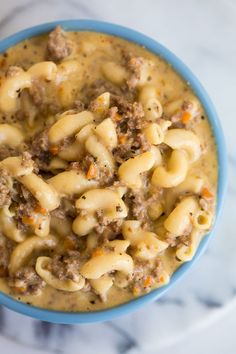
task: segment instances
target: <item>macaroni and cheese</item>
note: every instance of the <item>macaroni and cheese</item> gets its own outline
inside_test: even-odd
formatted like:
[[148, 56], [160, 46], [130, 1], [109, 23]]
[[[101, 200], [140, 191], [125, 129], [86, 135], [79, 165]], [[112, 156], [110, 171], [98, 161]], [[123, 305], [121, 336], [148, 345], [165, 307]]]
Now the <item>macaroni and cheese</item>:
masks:
[[58, 26], [50, 34], [28, 39], [9, 49], [0, 55], [0, 291], [28, 304], [50, 309], [68, 311], [92, 311], [110, 307], [130, 300], [167, 284], [174, 271], [183, 263], [192, 259], [202, 238], [211, 228], [214, 221], [217, 181], [217, 162], [214, 138], [203, 108], [188, 84], [181, 79], [169, 64], [140, 46], [112, 36], [90, 32], [65, 32]]

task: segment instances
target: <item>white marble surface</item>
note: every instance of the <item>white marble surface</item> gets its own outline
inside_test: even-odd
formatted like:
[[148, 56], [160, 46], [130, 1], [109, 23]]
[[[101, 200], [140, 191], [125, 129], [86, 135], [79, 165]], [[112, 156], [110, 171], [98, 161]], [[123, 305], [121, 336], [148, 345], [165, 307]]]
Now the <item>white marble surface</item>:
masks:
[[89, 18], [118, 23], [131, 27], [155, 38], [175, 52], [192, 70], [199, 78], [214, 101], [223, 125], [229, 150], [229, 185], [227, 199], [221, 221], [215, 237], [206, 253], [192, 271], [165, 296], [159, 301], [133, 314], [108, 323], [82, 326], [71, 326], [51, 325], [27, 318], [4, 309], [0, 309], [0, 353], [37, 354], [50, 352], [72, 354], [76, 353], [131, 354], [188, 354], [220, 354], [224, 351], [228, 354], [235, 354], [236, 340], [233, 329], [236, 324], [236, 196], [236, 124], [235, 120], [236, 58], [235, 38], [236, 34], [236, 0], [230, 0], [92, 0], [88, 1], [82, 0], [1, 0], [0, 25], [0, 38], [32, 25], [57, 19], [80, 18]]

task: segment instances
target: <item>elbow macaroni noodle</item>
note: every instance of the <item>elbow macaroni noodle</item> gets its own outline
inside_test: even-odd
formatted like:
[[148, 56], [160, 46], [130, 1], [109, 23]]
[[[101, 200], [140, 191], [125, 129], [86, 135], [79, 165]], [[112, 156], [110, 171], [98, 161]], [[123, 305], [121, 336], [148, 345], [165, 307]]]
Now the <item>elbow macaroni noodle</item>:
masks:
[[186, 153], [180, 150], [174, 150], [172, 153], [170, 158], [167, 163], [167, 169], [163, 166], [158, 166], [155, 170], [152, 176], [152, 183], [157, 186], [165, 188], [169, 188], [178, 186], [181, 183], [185, 180], [188, 170], [189, 164], [188, 159]]
[[90, 284], [94, 290], [101, 298], [104, 302], [107, 298], [107, 294], [113, 284], [113, 280], [112, 279], [109, 275], [106, 274], [97, 279], [90, 279]]
[[98, 279], [102, 276], [110, 272], [117, 271], [121, 272], [128, 275], [132, 273], [133, 269], [133, 262], [132, 257], [125, 253], [113, 253], [107, 254], [95, 257], [91, 259], [82, 266], [81, 271], [82, 276], [88, 279]]
[[81, 215], [77, 216], [73, 224], [73, 230], [78, 236], [83, 236], [86, 229], [86, 234], [92, 231], [93, 228], [96, 224], [96, 219], [94, 215], [96, 211], [102, 211], [104, 216], [108, 220], [112, 220], [121, 218], [125, 218], [127, 215], [127, 209], [123, 201], [116, 192], [111, 190], [105, 189], [95, 189], [87, 192], [80, 197], [76, 202], [76, 208], [83, 211], [87, 213], [85, 216]]
[[201, 235], [199, 231], [195, 229], [194, 228], [190, 235], [190, 245], [188, 246], [184, 245], [184, 244], [178, 248], [176, 252], [176, 256], [180, 261], [185, 262], [192, 260], [196, 252], [196, 251], [201, 239]]
[[13, 215], [9, 210], [7, 206], [4, 206], [0, 212], [0, 229], [3, 234], [8, 238], [18, 243], [23, 242], [26, 237], [26, 236], [22, 231], [18, 229], [16, 223], [13, 218]]
[[108, 80], [117, 85], [120, 85], [125, 82], [125, 81], [128, 77], [128, 74], [124, 68], [120, 65], [114, 62], [107, 62], [102, 66], [102, 70], [104, 75]]
[[157, 91], [154, 86], [144, 86], [141, 90], [139, 98], [139, 100], [143, 106], [145, 117], [148, 121], [157, 121], [155, 120], [162, 117], [163, 111], [162, 106], [158, 98]]
[[6, 79], [2, 84], [0, 88], [0, 109], [4, 112], [9, 113], [14, 112], [17, 108], [17, 103], [18, 93], [24, 89], [32, 87], [31, 86], [31, 76], [27, 72], [21, 71], [14, 77], [6, 78]]
[[121, 181], [126, 185], [131, 188], [141, 188], [142, 184], [142, 178], [141, 174], [151, 169], [153, 166], [155, 162], [155, 157], [153, 153], [149, 151], [128, 160], [122, 164], [119, 168], [118, 173]]
[[11, 177], [15, 177], [15, 178], [30, 174], [33, 170], [33, 165], [28, 166], [24, 166], [23, 162], [22, 157], [8, 157], [0, 162], [0, 168], [4, 169]]
[[12, 147], [16, 147], [20, 145], [23, 141], [24, 140], [24, 136], [22, 132], [17, 128], [8, 124], [0, 124], [0, 145], [6, 145]]
[[50, 236], [43, 238], [41, 238], [37, 236], [33, 236], [28, 238], [24, 241], [18, 245], [16, 247], [12, 253], [10, 260], [9, 267], [9, 272], [12, 274], [16, 273], [17, 270], [26, 262], [28, 257], [34, 252], [40, 252], [41, 250], [48, 249], [52, 249], [56, 247], [57, 241], [55, 237], [54, 236]]
[[57, 68], [56, 64], [52, 62], [41, 62], [35, 64], [29, 68], [27, 72], [23, 71], [22, 69], [16, 72], [15, 75], [6, 78], [0, 88], [0, 109], [4, 112], [9, 113], [14, 112], [17, 108], [17, 100], [19, 92], [27, 88], [32, 88], [32, 81], [36, 79], [44, 79], [48, 81], [54, 80], [56, 76]]
[[201, 153], [201, 149], [200, 142], [198, 138], [193, 132], [182, 129], [172, 129], [168, 131], [167, 131], [165, 135], [164, 141], [166, 145], [170, 146], [173, 149], [178, 149], [185, 150], [188, 155], [190, 163], [191, 162], [195, 162], [200, 157]]
[[209, 230], [211, 227], [213, 219], [213, 214], [210, 212], [205, 210], [201, 211], [202, 210], [198, 211], [194, 217], [193, 224], [198, 230]]
[[191, 223], [191, 219], [194, 217], [196, 212], [198, 208], [198, 205], [196, 199], [192, 197], [186, 197], [181, 201], [169, 215], [166, 219], [164, 223], [165, 228], [171, 233], [177, 236], [181, 236], [185, 231], [190, 224]]
[[95, 188], [97, 185], [96, 181], [90, 180], [88, 180], [84, 174], [80, 172], [73, 170], [69, 171], [66, 171], [59, 173], [55, 176], [49, 179], [48, 182], [61, 197], [66, 196], [70, 197], [71, 196], [77, 196], [82, 193], [91, 188]]
[[85, 143], [85, 147], [88, 152], [95, 158], [100, 166], [106, 169], [113, 171], [115, 167], [114, 165], [115, 165], [113, 157], [111, 153], [104, 144], [100, 141], [98, 139], [95, 135], [90, 135], [92, 136], [89, 136]]
[[103, 141], [105, 145], [108, 149], [112, 149], [116, 147], [117, 145], [117, 136], [115, 126], [111, 119], [109, 118], [107, 118], [95, 128], [96, 135]]
[[48, 61], [49, 62], [45, 61], [46, 62], [37, 63], [30, 67], [27, 73], [30, 74], [32, 80], [33, 79], [37, 79], [42, 78], [48, 81], [55, 80], [56, 75], [57, 71], [57, 66], [55, 63]]
[[55, 209], [59, 206], [60, 202], [60, 200], [58, 194], [54, 188], [43, 180], [42, 178], [33, 173], [31, 173], [20, 177], [18, 177], [18, 179], [32, 194], [38, 201], [41, 206], [47, 210], [51, 211]]
[[110, 93], [108, 92], [106, 92], [100, 95], [93, 101], [93, 105], [92, 109], [95, 114], [98, 117], [96, 118], [101, 118], [107, 111], [110, 105]]
[[65, 112], [54, 125], [50, 128], [48, 133], [49, 141], [52, 144], [57, 144], [64, 139], [76, 134], [79, 130], [85, 126], [93, 121], [93, 116], [91, 112], [85, 111], [80, 113], [74, 114], [72, 114]]
[[146, 231], [141, 229], [140, 222], [135, 220], [128, 220], [123, 223], [122, 231], [123, 235], [126, 240], [130, 241], [130, 244], [136, 248], [135, 255], [138, 259], [144, 260], [148, 260], [154, 258], [168, 247], [168, 243], [162, 241], [158, 239], [156, 233]]

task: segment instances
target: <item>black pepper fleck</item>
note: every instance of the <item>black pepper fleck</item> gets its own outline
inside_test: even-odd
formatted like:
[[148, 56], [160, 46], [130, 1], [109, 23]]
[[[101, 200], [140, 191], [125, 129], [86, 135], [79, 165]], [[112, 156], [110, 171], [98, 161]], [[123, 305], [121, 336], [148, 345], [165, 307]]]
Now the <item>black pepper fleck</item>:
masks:
[[117, 205], [116, 208], [117, 213], [118, 212], [122, 212], [122, 209], [120, 205]]

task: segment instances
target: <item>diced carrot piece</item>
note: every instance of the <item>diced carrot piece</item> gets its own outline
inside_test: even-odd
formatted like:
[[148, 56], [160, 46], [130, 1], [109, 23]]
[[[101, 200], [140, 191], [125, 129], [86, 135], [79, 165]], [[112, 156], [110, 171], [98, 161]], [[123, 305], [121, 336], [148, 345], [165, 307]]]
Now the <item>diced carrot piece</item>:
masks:
[[20, 287], [16, 287], [14, 288], [17, 293], [19, 293], [23, 294], [26, 290], [26, 286], [18, 286]]
[[144, 288], [146, 288], [152, 285], [153, 283], [153, 278], [151, 276], [147, 276], [145, 279], [143, 284]]
[[64, 242], [64, 248], [67, 250], [76, 250], [77, 247], [76, 240], [69, 237], [67, 237]]
[[203, 197], [207, 199], [209, 199], [213, 198], [214, 195], [212, 193], [207, 187], [204, 187], [202, 190], [201, 194], [202, 196]]
[[35, 212], [38, 213], [45, 215], [47, 214], [47, 210], [39, 205], [40, 204], [37, 204], [34, 209]]
[[53, 155], [57, 155], [59, 152], [59, 147], [57, 146], [52, 146], [49, 148], [49, 152]]
[[160, 276], [159, 281], [161, 283], [165, 282], [164, 281], [164, 277], [162, 276]]
[[102, 94], [101, 96], [97, 97], [96, 100], [99, 104], [103, 104], [105, 102], [104, 97]]
[[122, 116], [118, 113], [116, 113], [114, 117], [115, 122], [116, 121], [118, 121], [122, 120]]
[[34, 225], [35, 223], [35, 218], [31, 216], [24, 215], [22, 218], [22, 222], [27, 225]]
[[123, 135], [119, 137], [119, 143], [121, 144], [125, 144], [125, 143], [127, 139], [125, 135]]
[[105, 254], [104, 253], [103, 249], [99, 248], [97, 248], [97, 250], [96, 248], [92, 254], [92, 258], [95, 257], [101, 256]]
[[186, 112], [183, 112], [181, 119], [184, 124], [187, 124], [189, 121], [191, 117], [191, 113], [188, 112], [188, 111], [184, 111]]
[[94, 163], [91, 163], [88, 170], [87, 174], [87, 178], [90, 180], [91, 179], [93, 179], [97, 177], [97, 169]]
[[134, 296], [138, 296], [139, 295], [141, 291], [139, 287], [135, 286], [134, 286], [132, 290], [132, 292]]

